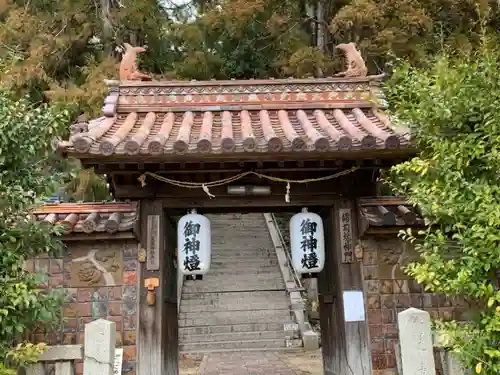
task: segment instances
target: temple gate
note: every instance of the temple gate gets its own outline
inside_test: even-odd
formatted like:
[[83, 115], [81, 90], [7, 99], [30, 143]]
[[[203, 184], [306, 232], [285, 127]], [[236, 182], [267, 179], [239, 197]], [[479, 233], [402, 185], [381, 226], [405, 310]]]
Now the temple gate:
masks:
[[[358, 246], [358, 203], [358, 198], [376, 196], [376, 180], [380, 169], [406, 159], [416, 151], [411, 146], [407, 129], [396, 128], [382, 112], [383, 108], [379, 103], [382, 76], [360, 76], [344, 78], [226, 81], [135, 81], [123, 76], [120, 82], [112, 82], [104, 104], [102, 117], [89, 122], [74, 125], [69, 141], [60, 143], [60, 152], [81, 160], [82, 165], [107, 176], [114, 199], [139, 201], [139, 224], [136, 229], [146, 261], [141, 263], [139, 274], [141, 288], [138, 304], [138, 375], [178, 374], [177, 272], [175, 266], [176, 235], [173, 218], [195, 208], [201, 213], [299, 211], [304, 207], [321, 215], [325, 228], [326, 262], [324, 270], [319, 275], [320, 313], [325, 374], [372, 375], [369, 334], [367, 320], [345, 321], [344, 292], [363, 292], [362, 266]], [[151, 304], [152, 294], [157, 300]]]

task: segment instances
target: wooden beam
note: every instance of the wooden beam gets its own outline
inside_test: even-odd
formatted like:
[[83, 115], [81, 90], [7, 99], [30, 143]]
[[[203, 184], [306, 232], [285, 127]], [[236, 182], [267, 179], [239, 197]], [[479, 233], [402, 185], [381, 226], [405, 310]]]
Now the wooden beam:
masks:
[[105, 232], [94, 232], [90, 234], [72, 232], [72, 233], [62, 236], [62, 240], [66, 242], [73, 241], [89, 241], [112, 240], [117, 240], [136, 239], [136, 236], [132, 230], [128, 232], [119, 232], [112, 234]]
[[[168, 198], [173, 197], [197, 198], [208, 197], [201, 187], [191, 188], [174, 186], [169, 183], [160, 181], [151, 176], [146, 176], [146, 184], [143, 188], [136, 178], [123, 176], [115, 180], [114, 193], [116, 198], [130, 199], [151, 198]], [[349, 174], [323, 181], [291, 184], [291, 196], [318, 194], [336, 194], [361, 196], [374, 192], [374, 185], [371, 181], [371, 171], [356, 171]], [[255, 176], [246, 176], [228, 185], [214, 187], [210, 187], [210, 191], [217, 199], [227, 195], [227, 186], [235, 185], [239, 186], [244, 185], [271, 186], [271, 195], [284, 196], [286, 189], [286, 182], [275, 182]], [[234, 174], [212, 174], [206, 175], [179, 175], [174, 179], [180, 182], [196, 182], [200, 183], [234, 176]], [[317, 172], [313, 173], [300, 175], [304, 180], [325, 177], [333, 173]], [[283, 172], [279, 177], [292, 180], [297, 177], [297, 172]], [[274, 173], [273, 177], [278, 177], [278, 173]]]
[[[214, 161], [196, 162], [164, 162], [156, 161], [143, 163], [143, 169], [149, 171], [156, 173], [174, 174], [225, 172], [242, 172], [248, 170], [253, 170], [263, 172], [268, 172], [280, 170], [300, 171], [306, 173], [310, 171], [321, 170], [331, 170], [346, 169], [352, 166], [358, 165], [357, 161], [353, 160], [285, 160], [281, 161], [275, 160], [269, 160], [264, 162], [252, 161], [244, 162], [235, 160], [222, 163]], [[138, 173], [139, 169], [139, 164], [130, 162], [125, 163], [113, 162], [109, 162], [105, 164], [89, 162], [84, 166], [94, 168], [98, 174], [108, 174], [115, 173], [119, 174]], [[360, 168], [374, 170], [388, 168], [396, 163], [388, 160], [377, 163], [373, 160], [364, 160]], [[280, 164], [285, 167], [279, 167]]]
[[78, 213], [78, 214], [95, 212], [104, 213], [127, 212], [134, 212], [136, 209], [136, 203], [122, 202], [104, 202], [100, 203], [64, 203], [46, 204], [37, 208], [32, 214], [45, 214], [49, 213], [62, 214]]
[[[166, 207], [174, 209], [201, 208], [210, 210], [219, 209], [219, 212], [230, 210], [233, 212], [262, 212], [274, 209], [280, 209], [290, 207], [330, 206], [333, 200], [338, 198], [339, 194], [304, 195], [290, 195], [290, 202], [285, 202], [284, 194], [265, 197], [247, 197], [227, 196], [217, 196], [211, 199], [207, 196], [189, 197], [178, 197], [174, 196], [168, 197], [157, 197]], [[146, 197], [153, 199], [154, 195], [152, 194]], [[142, 196], [141, 199], [146, 196]]]
[[[146, 262], [140, 263], [139, 268], [138, 286], [139, 290], [138, 313], [139, 318], [138, 327], [138, 364], [137, 373], [144, 375], [178, 374], [178, 370], [177, 309], [177, 303], [172, 307], [164, 299], [170, 284], [176, 285], [176, 271], [173, 278], [169, 260], [171, 247], [167, 241], [167, 223], [161, 201], [149, 200], [144, 200], [140, 202], [141, 237], [141, 246], [146, 250], [147, 256], [151, 256], [147, 248], [148, 244], [158, 250], [154, 255], [159, 257], [159, 270], [148, 270]], [[145, 286], [145, 280], [151, 278], [159, 278], [159, 287], [154, 290], [156, 300], [153, 306], [147, 303], [147, 290]], [[152, 222], [158, 224], [153, 231], [151, 227]], [[156, 238], [150, 238], [153, 234]], [[175, 351], [175, 357], [171, 353]], [[148, 227], [148, 216], [150, 224]]]
[[357, 210], [353, 200], [339, 199], [334, 202], [332, 207], [325, 213], [326, 253], [326, 265], [324, 271], [320, 273], [319, 285], [321, 330], [327, 334], [322, 334], [324, 373], [330, 375], [338, 374], [361, 375], [372, 375], [370, 345], [365, 307], [364, 321], [345, 322], [343, 294], [347, 291], [363, 291], [363, 283], [361, 263], [356, 261], [352, 263], [342, 263], [342, 254], [346, 251], [342, 248], [341, 241], [342, 232], [339, 214], [339, 209], [351, 209], [352, 246], [356, 245], [358, 228], [356, 218]]
[[358, 202], [360, 206], [366, 207], [370, 206], [391, 205], [410, 205], [404, 197], [381, 196], [379, 197], [374, 197], [360, 198]]
[[418, 150], [411, 148], [401, 148], [399, 149], [346, 150], [337, 150], [330, 152], [288, 152], [266, 153], [242, 153], [238, 152], [218, 154], [193, 154], [187, 153], [182, 155], [178, 154], [158, 155], [137, 155], [115, 154], [111, 157], [106, 157], [87, 153], [69, 152], [65, 155], [79, 159], [84, 166], [92, 165], [121, 163], [132, 164], [145, 163], [143, 164], [158, 163], [177, 163], [181, 162], [188, 163], [199, 163], [201, 159], [206, 163], [216, 162], [231, 163], [247, 162], [292, 161], [303, 160], [304, 162], [326, 160], [342, 160], [346, 161], [365, 160], [379, 160], [383, 163], [388, 165], [395, 164], [408, 159], [417, 154]]

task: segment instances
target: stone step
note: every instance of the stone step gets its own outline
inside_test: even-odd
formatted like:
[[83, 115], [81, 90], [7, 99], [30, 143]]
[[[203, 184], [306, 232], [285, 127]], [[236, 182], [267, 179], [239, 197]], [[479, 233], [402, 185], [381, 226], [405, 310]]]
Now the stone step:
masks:
[[[218, 234], [217, 232], [212, 231], [212, 246], [219, 248], [223, 247], [229, 249], [252, 249], [267, 248], [272, 245], [271, 237], [267, 234], [267, 228], [251, 229], [244, 228], [246, 229], [229, 229], [229, 231], [245, 231], [262, 232], [256, 235], [246, 235], [230, 238], [232, 237], [228, 237], [227, 232]], [[226, 228], [225, 231], [228, 231]]]
[[279, 339], [284, 340], [286, 335], [282, 329], [281, 331], [260, 331], [238, 332], [227, 333], [209, 334], [194, 335], [184, 334], [179, 333], [179, 338], [183, 344], [189, 343], [208, 342], [221, 342], [225, 341], [227, 342], [257, 340], [266, 340]]
[[241, 238], [265, 238], [269, 239], [268, 229], [266, 224], [260, 225], [234, 225], [229, 223], [224, 225], [212, 225], [211, 228], [212, 238], [217, 239], [222, 239], [226, 241], [237, 241]]
[[238, 217], [234, 216], [225, 216], [219, 215], [213, 216], [211, 217], [207, 216], [211, 222], [211, 223], [218, 224], [227, 222], [232, 223], [242, 223], [246, 224], [265, 222], [265, 218], [263, 214], [257, 214], [255, 215], [248, 215], [250, 216], [243, 215]]
[[250, 264], [238, 263], [234, 263], [226, 261], [222, 261], [218, 260], [216, 261], [212, 260], [211, 263], [210, 269], [224, 270], [228, 269], [229, 270], [248, 270], [249, 268], [254, 269], [261, 269], [270, 268], [279, 270], [279, 264], [277, 260], [271, 259], [266, 261], [260, 260], [255, 260]]
[[265, 321], [267, 323], [284, 323], [290, 321], [290, 312], [287, 308], [281, 310], [260, 310], [228, 311], [221, 311], [216, 314], [212, 312], [192, 312], [194, 313], [184, 312], [179, 313], [179, 326], [182, 327], [198, 326], [227, 325], [254, 323]]
[[180, 313], [186, 312], [190, 313], [199, 312], [197, 313], [210, 312], [230, 311], [251, 310], [277, 310], [289, 308], [289, 303], [286, 301], [280, 301], [256, 302], [240, 300], [227, 303], [220, 303], [216, 301], [212, 304], [208, 303], [192, 304], [188, 304], [181, 302], [179, 310]]
[[[232, 229], [252, 229], [256, 230], [264, 228], [267, 229], [267, 225], [266, 225], [265, 221], [256, 220], [254, 221], [247, 221], [240, 223], [234, 221], [226, 220], [228, 221], [215, 222], [211, 222], [211, 227], [212, 231], [215, 230], [219, 233], [223, 232], [224, 230], [229, 228]], [[231, 232], [231, 237], [236, 239], [239, 234], [249, 236], [258, 234], [258, 232], [250, 232], [246, 233], [244, 232], [240, 233], [236, 232]]]
[[246, 256], [234, 255], [230, 256], [218, 255], [212, 255], [211, 259], [211, 263], [213, 263], [221, 265], [230, 264], [234, 266], [240, 265], [242, 266], [253, 265], [257, 265], [274, 264], [278, 265], [278, 260], [276, 256], [258, 254], [254, 256]]
[[[279, 348], [247, 348], [243, 351], [248, 352], [268, 352], [266, 351], [275, 352], [298, 353], [304, 353], [304, 347], [281, 347]], [[200, 357], [208, 353], [226, 353], [241, 352], [241, 349], [204, 349], [206, 350], [192, 351], [181, 351], [179, 352], [186, 356]]]
[[251, 300], [257, 302], [267, 302], [281, 299], [288, 300], [284, 291], [248, 291], [244, 292], [218, 292], [196, 293], [187, 294], [183, 296], [182, 301], [187, 303], [198, 302], [196, 303], [209, 302], [216, 300], [223, 302], [229, 302], [239, 300]]
[[211, 254], [211, 262], [222, 262], [226, 263], [228, 262], [235, 263], [239, 263], [243, 262], [248, 263], [260, 263], [258, 262], [265, 263], [271, 261], [277, 262], [277, 258], [275, 254], [262, 254], [262, 253], [251, 255], [243, 255], [233, 254], [227, 253], [229, 254]]
[[210, 266], [210, 270], [219, 271], [246, 270], [247, 272], [266, 268], [267, 267], [271, 267], [276, 270], [279, 270], [279, 264], [277, 260], [270, 259], [266, 261], [262, 260], [255, 260], [251, 262], [242, 262], [222, 261], [218, 260], [216, 261], [212, 261]]
[[213, 350], [222, 349], [257, 349], [255, 348], [264, 349], [276, 349], [285, 347], [285, 339], [268, 339], [266, 340], [250, 340], [232, 341], [210, 342], [185, 343], [178, 346], [181, 351], [201, 351], [205, 349]]
[[259, 243], [265, 243], [268, 247], [272, 242], [267, 227], [257, 227], [253, 228], [245, 227], [237, 227], [225, 226], [222, 228], [211, 228], [212, 237], [212, 245], [230, 244], [233, 245], [242, 245], [248, 248], [254, 248], [259, 247], [256, 243], [248, 242], [244, 242], [241, 240], [255, 240]]
[[224, 334], [233, 333], [256, 331], [283, 331], [284, 327], [284, 322], [258, 322], [256, 323], [233, 324], [223, 325], [199, 326], [179, 327], [179, 335], [185, 337], [185, 336], [196, 335]]
[[223, 256], [238, 255], [242, 256], [245, 255], [251, 256], [255, 255], [264, 254], [274, 255], [275, 253], [274, 249], [267, 246], [254, 246], [252, 243], [252, 246], [246, 247], [241, 246], [237, 249], [230, 247], [219, 245], [212, 245], [212, 255], [219, 255]]
[[211, 260], [211, 264], [213, 263], [219, 265], [226, 265], [228, 264], [234, 266], [242, 265], [243, 266], [258, 266], [267, 264], [272, 265], [278, 265], [278, 260], [276, 257], [262, 256], [259, 255], [252, 257], [230, 256], [226, 257], [216, 256], [212, 256]]
[[280, 269], [275, 265], [271, 267], [259, 267], [248, 269], [247, 267], [243, 267], [238, 269], [234, 269], [231, 267], [227, 267], [222, 269], [218, 267], [215, 268], [211, 267], [208, 273], [209, 275], [221, 277], [222, 280], [231, 277], [235, 275], [253, 275], [254, 277], [258, 277], [258, 275], [263, 275], [274, 274], [281, 277]]
[[215, 275], [209, 272], [204, 275], [202, 280], [185, 280], [184, 283], [188, 285], [199, 284], [207, 285], [212, 283], [233, 283], [252, 282], [258, 281], [263, 283], [267, 282], [282, 281], [282, 275], [278, 272], [270, 273], [266, 273], [258, 275], [250, 273], [229, 275], [225, 276]]
[[247, 280], [240, 283], [235, 283], [229, 280], [225, 282], [223, 281], [207, 283], [199, 280], [191, 281], [184, 281], [184, 284], [182, 288], [182, 293], [212, 292], [225, 292], [248, 291], [256, 291], [263, 290], [267, 291], [274, 290], [285, 290], [285, 283], [281, 280], [277, 280], [275, 281], [260, 282], [257, 280], [251, 281]]

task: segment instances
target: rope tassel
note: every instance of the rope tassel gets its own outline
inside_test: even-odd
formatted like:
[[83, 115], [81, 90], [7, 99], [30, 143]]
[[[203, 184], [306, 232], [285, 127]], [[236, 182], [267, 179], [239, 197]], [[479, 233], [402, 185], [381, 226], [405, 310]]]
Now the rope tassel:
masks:
[[289, 181], [286, 186], [285, 202], [288, 203], [290, 203], [290, 191], [291, 187]]
[[141, 184], [141, 187], [145, 187], [146, 185], [146, 176], [147, 175], [143, 174], [138, 178], [138, 180]]
[[211, 199], [215, 197], [215, 195], [211, 194], [208, 187], [204, 184], [202, 184], [202, 188], [204, 192], [208, 195], [209, 198]]

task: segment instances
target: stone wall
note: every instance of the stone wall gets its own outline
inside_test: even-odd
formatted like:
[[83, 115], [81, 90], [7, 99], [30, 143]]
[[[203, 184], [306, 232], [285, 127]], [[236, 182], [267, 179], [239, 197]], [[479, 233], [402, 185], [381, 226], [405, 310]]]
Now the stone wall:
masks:
[[362, 240], [364, 252], [363, 266], [366, 298], [367, 298], [368, 319], [370, 335], [374, 375], [382, 375], [397, 374], [396, 367], [395, 346], [398, 342], [397, 321], [397, 313], [411, 307], [422, 309], [428, 311], [432, 318], [466, 320], [470, 307], [463, 299], [451, 298], [441, 295], [426, 293], [418, 283], [403, 272], [401, 268], [412, 261], [418, 259], [418, 255], [410, 245], [399, 240], [396, 235], [388, 236], [377, 235]]
[[[57, 344], [84, 344], [84, 327], [86, 323], [99, 318], [103, 318], [114, 321], [116, 325], [116, 347], [123, 347], [124, 351], [122, 373], [128, 375], [135, 375], [136, 367], [137, 288], [137, 257], [138, 247], [137, 242], [130, 240], [114, 240], [112, 241], [86, 242], [67, 242], [67, 249], [61, 257], [43, 258], [27, 262], [27, 269], [31, 271], [38, 271], [49, 274], [48, 281], [41, 286], [47, 288], [59, 288], [65, 293], [66, 299], [63, 312], [65, 318], [60, 330], [49, 334], [35, 333], [35, 340], [47, 342], [52, 345]], [[83, 372], [82, 363], [77, 363], [76, 368], [77, 375]]]

